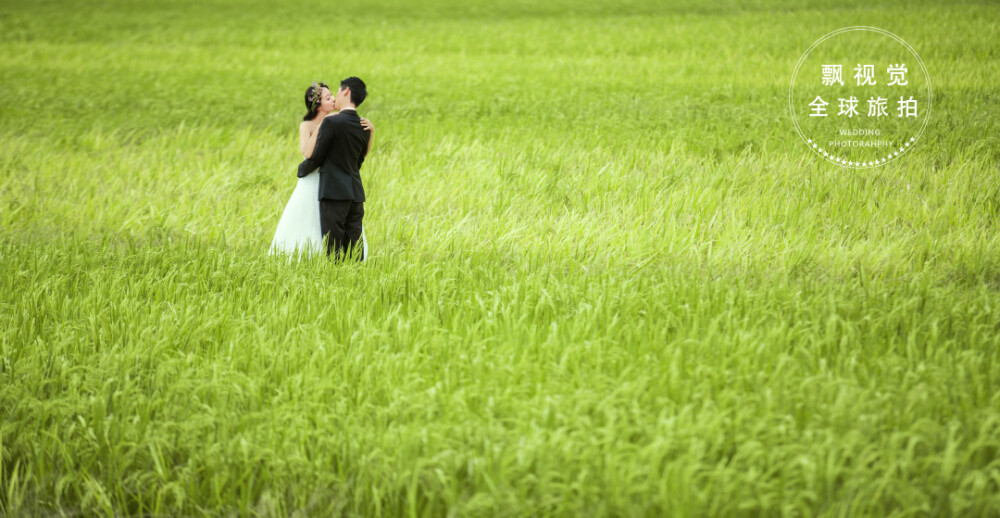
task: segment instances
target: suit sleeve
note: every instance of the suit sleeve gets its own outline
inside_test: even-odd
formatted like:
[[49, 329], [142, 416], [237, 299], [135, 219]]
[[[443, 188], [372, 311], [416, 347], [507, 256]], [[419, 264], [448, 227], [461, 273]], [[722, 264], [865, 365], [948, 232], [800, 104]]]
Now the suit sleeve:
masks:
[[359, 155], [357, 166], [359, 171], [360, 171], [362, 165], [366, 157], [368, 150], [368, 143], [372, 135], [366, 131], [365, 133], [366, 137], [362, 151]]
[[297, 176], [303, 177], [322, 165], [328, 155], [331, 143], [334, 138], [335, 121], [330, 118], [326, 118], [321, 124], [318, 133], [316, 142], [311, 157], [304, 160], [299, 166]]

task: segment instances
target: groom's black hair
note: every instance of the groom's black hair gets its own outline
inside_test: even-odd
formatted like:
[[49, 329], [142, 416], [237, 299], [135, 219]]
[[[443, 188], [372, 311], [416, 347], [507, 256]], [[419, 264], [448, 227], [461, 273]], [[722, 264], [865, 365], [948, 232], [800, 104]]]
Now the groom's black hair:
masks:
[[343, 80], [340, 85], [340, 88], [349, 88], [351, 93], [351, 101], [356, 107], [361, 105], [367, 95], [365, 83], [358, 77], [351, 76]]

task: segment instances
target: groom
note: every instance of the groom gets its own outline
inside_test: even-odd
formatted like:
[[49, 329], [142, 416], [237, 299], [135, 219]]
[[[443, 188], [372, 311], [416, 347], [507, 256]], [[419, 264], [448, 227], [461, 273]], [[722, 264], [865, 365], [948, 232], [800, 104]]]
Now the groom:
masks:
[[370, 136], [362, 127], [356, 109], [366, 98], [366, 87], [364, 82], [356, 77], [350, 77], [342, 81], [335, 97], [334, 106], [340, 113], [325, 118], [320, 125], [314, 150], [311, 157], [302, 162], [298, 169], [298, 177], [303, 177], [320, 167], [319, 199], [322, 236], [327, 240], [327, 257], [333, 252], [335, 260], [353, 256], [358, 260], [363, 260], [361, 249], [354, 250], [361, 235], [365, 196], [360, 176], [360, 169], [367, 153]]

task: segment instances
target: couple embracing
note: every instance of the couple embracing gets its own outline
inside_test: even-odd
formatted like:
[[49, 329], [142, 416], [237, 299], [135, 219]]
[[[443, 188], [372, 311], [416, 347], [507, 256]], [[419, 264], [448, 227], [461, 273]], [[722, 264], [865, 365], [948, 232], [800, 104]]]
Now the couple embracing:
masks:
[[324, 83], [314, 84], [307, 89], [305, 99], [308, 112], [300, 126], [300, 147], [304, 160], [299, 166], [297, 175], [299, 179], [278, 224], [269, 253], [304, 254], [321, 253], [324, 248], [327, 255], [339, 260], [350, 258], [361, 261], [367, 258], [368, 248], [362, 225], [365, 195], [360, 176], [360, 168], [371, 146], [374, 128], [368, 120], [360, 117], [356, 110], [367, 96], [365, 83], [357, 77], [349, 77], [341, 82], [335, 94]]

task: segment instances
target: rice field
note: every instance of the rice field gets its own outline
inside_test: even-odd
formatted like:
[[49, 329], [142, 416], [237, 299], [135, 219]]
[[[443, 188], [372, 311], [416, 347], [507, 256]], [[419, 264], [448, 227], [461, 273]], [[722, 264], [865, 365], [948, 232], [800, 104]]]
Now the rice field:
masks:
[[[362, 4], [112, 0], [87, 2], [0, 0], [0, 516], [1000, 516], [1000, 6], [995, 2], [711, 1], [484, 2], [379, 0]], [[906, 158], [872, 169], [840, 168], [809, 153], [788, 118], [788, 83], [798, 58], [819, 36], [852, 24], [882, 27], [903, 37], [919, 52], [934, 85], [934, 112], [920, 143]], [[303, 90], [314, 80], [334, 83], [353, 74], [366, 80], [370, 96], [357, 111], [376, 125], [374, 146], [363, 167], [370, 261], [337, 265], [321, 258], [292, 263], [266, 254], [275, 227], [295, 184]]]

